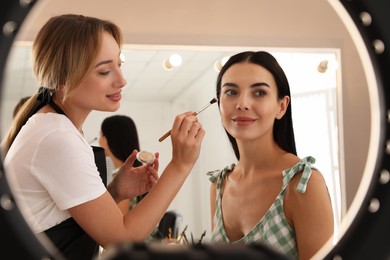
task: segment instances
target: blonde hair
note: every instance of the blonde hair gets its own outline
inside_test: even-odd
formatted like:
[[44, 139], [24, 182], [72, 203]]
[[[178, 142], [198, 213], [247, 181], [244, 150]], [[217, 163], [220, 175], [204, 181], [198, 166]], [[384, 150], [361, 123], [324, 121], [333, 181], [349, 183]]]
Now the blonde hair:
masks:
[[[79, 86], [82, 81], [91, 71], [97, 55], [101, 46], [101, 36], [103, 32], [107, 32], [111, 34], [118, 44], [118, 47], [122, 45], [123, 36], [118, 26], [109, 21], [87, 16], [71, 14], [66, 14], [50, 18], [38, 33], [33, 43], [32, 49], [33, 53], [33, 71], [40, 85], [50, 90], [51, 93], [55, 93], [61, 86], [67, 86], [64, 90], [64, 100], [71, 95], [74, 90]], [[3, 153], [7, 151], [22, 127], [31, 115], [35, 112], [34, 109], [38, 103], [37, 93], [25, 103], [27, 103], [13, 121], [11, 126], [2, 144]]]

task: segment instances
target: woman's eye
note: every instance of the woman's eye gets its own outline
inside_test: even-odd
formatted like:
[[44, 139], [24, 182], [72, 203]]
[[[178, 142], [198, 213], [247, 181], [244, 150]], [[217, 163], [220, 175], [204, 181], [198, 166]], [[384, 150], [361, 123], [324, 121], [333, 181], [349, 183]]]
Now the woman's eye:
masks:
[[236, 91], [234, 90], [226, 90], [225, 93], [226, 95], [231, 96], [236, 94]]
[[102, 71], [104, 72], [99, 72], [99, 74], [104, 76], [109, 74], [111, 72], [109, 71]]
[[255, 95], [258, 96], [265, 96], [266, 94], [267, 93], [263, 90], [259, 90], [255, 92]]

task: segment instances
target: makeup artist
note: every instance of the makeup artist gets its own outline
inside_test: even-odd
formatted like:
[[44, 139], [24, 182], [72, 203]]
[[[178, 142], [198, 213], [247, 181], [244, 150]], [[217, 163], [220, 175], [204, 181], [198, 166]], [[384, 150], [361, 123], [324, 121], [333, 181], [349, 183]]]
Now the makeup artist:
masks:
[[[94, 259], [98, 253], [98, 245], [105, 247], [112, 244], [122, 242], [142, 242], [153, 230], [185, 181], [197, 159], [205, 132], [192, 111], [177, 115], [173, 123], [171, 138], [173, 149], [171, 160], [159, 177], [158, 172], [158, 152], [153, 163], [134, 167], [137, 150], [132, 152], [106, 189], [103, 183], [95, 163], [92, 149], [83, 135], [83, 124], [92, 110], [105, 111], [116, 111], [120, 108], [121, 92], [126, 83], [121, 71], [120, 49], [122, 42], [121, 30], [112, 22], [91, 17], [69, 14], [52, 17], [40, 30], [33, 43], [34, 72], [41, 86], [38, 93], [31, 97], [14, 120], [10, 129], [2, 143], [2, 149], [6, 154], [4, 162], [6, 173], [17, 202], [34, 232], [46, 234], [53, 242], [67, 259]], [[123, 214], [117, 205], [122, 201], [140, 195], [149, 192], [134, 209]]]
[[216, 93], [222, 122], [238, 161], [220, 170], [209, 172], [211, 182], [210, 199], [212, 218], [212, 228], [211, 241], [215, 243], [265, 243], [285, 254], [292, 259], [310, 259], [324, 244], [332, 236], [334, 227], [331, 200], [322, 174], [313, 166], [315, 159], [310, 156], [299, 158], [296, 150], [292, 120], [290, 87], [285, 74], [275, 58], [269, 53], [264, 51], [254, 52], [247, 51], [232, 56], [222, 68], [217, 79]]

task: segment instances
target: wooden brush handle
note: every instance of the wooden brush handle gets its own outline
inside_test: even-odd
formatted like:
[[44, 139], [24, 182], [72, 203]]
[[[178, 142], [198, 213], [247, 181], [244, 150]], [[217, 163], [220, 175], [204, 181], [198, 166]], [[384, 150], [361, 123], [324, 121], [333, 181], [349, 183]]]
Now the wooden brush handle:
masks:
[[[169, 131], [164, 134], [164, 135], [159, 138], [159, 142], [161, 142], [167, 138], [167, 137], [171, 135], [171, 130], [169, 130]], [[191, 115], [195, 116], [199, 113], [195, 112]]]
[[170, 137], [171, 131], [170, 129], [169, 131], [159, 138], [159, 142], [161, 142], [167, 138], [169, 135]]

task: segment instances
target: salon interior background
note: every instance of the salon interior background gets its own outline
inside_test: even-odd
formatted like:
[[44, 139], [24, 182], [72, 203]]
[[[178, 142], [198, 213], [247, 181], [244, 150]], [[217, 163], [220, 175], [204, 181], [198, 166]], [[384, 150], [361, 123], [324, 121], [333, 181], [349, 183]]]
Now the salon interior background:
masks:
[[[326, 1], [295, 0], [281, 3], [280, 1], [252, 0], [243, 3], [233, 0], [221, 1], [188, 1], [170, 0], [157, 4], [151, 1], [122, 1], [118, 7], [113, 6], [108, 8], [106, 2], [87, 0], [81, 1], [39, 0], [27, 18], [17, 38], [19, 42], [30, 42], [39, 28], [52, 15], [70, 12], [96, 16], [113, 20], [124, 30], [126, 43], [130, 49], [138, 51], [125, 58], [138, 62], [136, 66], [129, 67], [126, 73], [126, 77], [135, 81], [144, 73], [149, 81], [138, 87], [129, 79], [124, 95], [121, 108], [117, 113], [130, 115], [136, 121], [140, 135], [141, 147], [147, 150], [161, 152], [161, 170], [170, 158], [170, 146], [169, 139], [159, 144], [158, 139], [170, 127], [175, 114], [188, 110], [195, 110], [205, 105], [214, 95], [216, 72], [205, 67], [214, 65], [215, 58], [221, 58], [228, 54], [245, 49], [292, 50], [304, 48], [310, 52], [316, 49], [327, 50], [340, 50], [340, 61], [338, 89], [338, 117], [342, 122], [338, 129], [342, 143], [340, 153], [341, 158], [340, 171], [345, 174], [345, 179], [340, 179], [343, 190], [341, 195], [345, 200], [344, 211], [350, 206], [358, 189], [363, 172], [368, 149], [360, 149], [368, 146], [370, 108], [367, 97], [366, 82], [360, 60], [350, 36], [337, 15]], [[208, 205], [209, 183], [205, 173], [209, 170], [223, 167], [233, 158], [229, 147], [225, 141], [216, 106], [213, 106], [199, 116], [207, 133], [199, 160], [191, 175], [171, 207], [183, 215], [183, 223], [189, 225], [189, 229], [197, 236], [209, 227], [210, 219]], [[32, 77], [30, 82], [21, 83], [15, 80], [19, 86], [3, 89], [6, 100], [1, 102], [1, 133], [4, 134], [9, 123], [13, 107], [21, 96], [32, 94], [38, 88]], [[154, 61], [165, 58], [167, 53], [180, 52], [191, 53], [194, 63], [196, 59], [196, 52], [205, 51], [210, 53], [191, 65], [191, 70], [187, 73], [161, 70], [161, 62], [149, 63], [141, 61], [147, 55], [151, 55]], [[87, 139], [92, 141], [98, 134], [100, 123], [107, 113], [94, 112], [86, 124], [84, 131]], [[164, 52], [156, 51], [163, 45]], [[155, 87], [162, 82], [166, 83], [159, 88]], [[28, 59], [28, 54], [24, 53], [24, 60]], [[30, 86], [24, 90], [21, 85]], [[148, 52], [142, 51], [147, 46]], [[314, 105], [307, 105], [308, 110]], [[134, 54], [140, 53], [140, 58]], [[186, 61], [184, 56], [183, 67]]]

